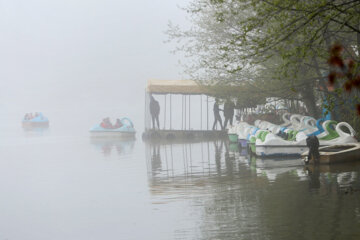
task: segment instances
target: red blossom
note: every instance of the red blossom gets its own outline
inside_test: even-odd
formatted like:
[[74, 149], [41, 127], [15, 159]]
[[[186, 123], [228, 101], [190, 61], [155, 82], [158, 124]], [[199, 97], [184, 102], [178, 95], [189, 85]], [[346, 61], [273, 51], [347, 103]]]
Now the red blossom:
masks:
[[335, 82], [336, 74], [337, 73], [332, 72], [328, 75], [328, 79], [330, 86], [333, 86]]
[[[338, 78], [343, 79], [346, 81], [343, 85], [343, 88], [349, 93], [355, 88], [360, 89], [360, 75], [354, 75], [355, 62], [351, 59], [344, 60], [342, 56], [343, 48], [340, 44], [335, 44], [330, 51], [330, 57], [328, 63], [333, 70], [329, 73], [328, 78], [328, 90], [333, 92], [335, 82]], [[360, 104], [356, 105], [357, 114], [360, 115]]]
[[340, 44], [337, 44], [333, 45], [330, 51], [332, 56], [340, 56], [343, 50], [343, 48]]
[[341, 57], [337, 56], [333, 56], [329, 59], [328, 63], [332, 66], [337, 66], [343, 68], [345, 66], [343, 61]]
[[352, 81], [354, 87], [355, 86], [356, 88], [360, 88], [360, 75], [358, 76]]
[[348, 92], [351, 92], [352, 87], [352, 83], [348, 81], [343, 85], [344, 89]]
[[352, 59], [348, 59], [347, 61], [348, 69], [349, 72], [352, 72], [354, 68], [355, 64], [355, 63]]

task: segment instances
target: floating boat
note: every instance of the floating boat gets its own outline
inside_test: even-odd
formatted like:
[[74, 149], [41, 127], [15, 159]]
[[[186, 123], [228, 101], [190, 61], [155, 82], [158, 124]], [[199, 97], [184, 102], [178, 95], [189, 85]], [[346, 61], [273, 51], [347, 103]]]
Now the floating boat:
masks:
[[48, 118], [43, 115], [42, 113], [38, 113], [37, 116], [34, 117], [30, 119], [23, 119], [22, 121], [22, 125], [24, 128], [28, 128], [39, 127], [45, 128], [49, 126], [49, 122]]
[[287, 112], [283, 114], [282, 118], [284, 122], [281, 124], [280, 125], [280, 126], [285, 127], [287, 127], [291, 125], [290, 118], [291, 114], [290, 116], [290, 113]]
[[[267, 157], [271, 156], [275, 157], [288, 156], [300, 156], [303, 152], [307, 150], [306, 140], [307, 136], [304, 132], [299, 132], [295, 130], [288, 131], [289, 137], [287, 140], [283, 139], [276, 135], [272, 133], [265, 133], [255, 136], [250, 143], [255, 144], [252, 147], [257, 156]], [[334, 145], [352, 143], [356, 143], [357, 141], [354, 136], [355, 136], [355, 131], [348, 123], [344, 122], [338, 123], [334, 121], [328, 120], [323, 123], [323, 127], [325, 130], [326, 136], [319, 138], [319, 142], [320, 146], [330, 146]], [[347, 127], [350, 133], [346, 133], [342, 131], [341, 127]], [[331, 128], [336, 125], [335, 129]]]
[[235, 133], [228, 133], [228, 137], [230, 142], [233, 143], [238, 143], [238, 135]]
[[294, 156], [298, 156], [307, 149], [306, 142], [306, 138], [299, 141], [291, 141], [285, 140], [271, 133], [267, 133], [264, 137], [256, 139], [254, 143], [255, 147], [255, 152], [257, 156], [266, 157], [273, 157]]
[[255, 129], [250, 135], [249, 133], [248, 139], [248, 143], [249, 152], [252, 153], [256, 154], [256, 143], [257, 139], [261, 139], [262, 142], [270, 132], [265, 130]]
[[247, 135], [246, 133], [245, 137], [243, 133], [247, 128], [251, 127], [248, 123], [244, 122], [240, 122], [228, 129], [228, 137], [230, 142], [233, 143], [241, 143], [241, 140], [245, 140], [245, 144], [240, 144], [244, 147], [248, 146], [247, 145], [246, 137]]
[[[360, 160], [360, 143], [350, 143], [346, 144], [342, 144], [322, 147], [319, 148], [320, 157], [319, 162], [321, 164], [326, 164], [339, 163], [355, 161]], [[308, 160], [308, 150], [301, 155], [301, 156], [305, 163], [310, 163], [308, 164], [314, 163], [313, 159]]]
[[[319, 140], [320, 146], [324, 146], [351, 143], [356, 143], [355, 135], [355, 131], [349, 124], [344, 122], [338, 123], [335, 121], [331, 120], [327, 117], [317, 120], [313, 117], [296, 114], [291, 115], [286, 112], [283, 116], [284, 123], [279, 125], [258, 119], [254, 122], [254, 127], [245, 122], [238, 123], [229, 130], [228, 134], [230, 142], [235, 142], [236, 136], [241, 147], [245, 148], [248, 147], [249, 152], [256, 154], [257, 156], [268, 157], [275, 157], [300, 156], [303, 152], [307, 150], [306, 140], [308, 136], [316, 136]], [[348, 129], [347, 133], [340, 128], [346, 128]]]
[[242, 148], [247, 148], [248, 143], [250, 135], [255, 135], [255, 133], [260, 129], [256, 127], [248, 124], [247, 123], [243, 123], [243, 125], [239, 128], [237, 133], [238, 135], [238, 142]]
[[98, 124], [89, 130], [92, 137], [103, 137], [124, 138], [135, 138], [136, 131], [133, 124], [131, 120], [127, 118], [123, 118], [119, 120], [122, 124], [122, 126], [118, 128], [104, 128], [99, 125], [101, 124]]

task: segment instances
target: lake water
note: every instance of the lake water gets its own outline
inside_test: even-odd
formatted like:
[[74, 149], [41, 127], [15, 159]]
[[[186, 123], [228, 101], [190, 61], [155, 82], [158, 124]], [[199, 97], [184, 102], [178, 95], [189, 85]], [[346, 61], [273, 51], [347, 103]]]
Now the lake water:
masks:
[[306, 168], [298, 159], [264, 160], [249, 157], [235, 146], [221, 141], [212, 141], [172, 144], [146, 144], [140, 139], [133, 141], [91, 140], [86, 132], [71, 133], [55, 129], [27, 131], [12, 127], [1, 129], [0, 146], [0, 240], [51, 239], [179, 239], [360, 239], [360, 164], [352, 164]]

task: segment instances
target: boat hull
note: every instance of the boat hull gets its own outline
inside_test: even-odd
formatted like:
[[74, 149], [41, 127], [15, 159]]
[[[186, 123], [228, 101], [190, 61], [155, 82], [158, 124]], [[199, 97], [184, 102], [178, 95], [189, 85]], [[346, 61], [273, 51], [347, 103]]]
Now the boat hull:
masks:
[[[324, 147], [320, 147], [319, 150], [320, 156], [319, 163], [322, 164], [328, 164], [339, 163], [355, 161], [359, 161], [360, 159], [360, 143], [351, 143], [349, 144], [343, 144], [335, 145]], [[312, 164], [314, 163], [313, 159], [307, 160], [308, 154], [308, 150], [301, 155], [303, 160], [307, 163]]]
[[255, 152], [257, 156], [262, 157], [276, 157], [295, 156], [299, 156], [308, 149], [307, 146], [303, 145], [292, 145], [288, 146], [280, 145], [256, 145]]
[[91, 131], [90, 133], [91, 137], [98, 138], [111, 138], [126, 139], [130, 139], [135, 138], [135, 132], [129, 132], [111, 131]]
[[22, 124], [23, 128], [27, 128], [42, 127], [44, 128], [49, 127], [49, 122], [47, 121], [40, 122], [30, 121], [23, 121]]
[[96, 138], [109, 138], [126, 139], [130, 139], [135, 138], [136, 131], [133, 126], [133, 124], [130, 119], [129, 119], [125, 117], [120, 120], [122, 124], [122, 126], [118, 128], [104, 128], [99, 124], [90, 129], [90, 136]]

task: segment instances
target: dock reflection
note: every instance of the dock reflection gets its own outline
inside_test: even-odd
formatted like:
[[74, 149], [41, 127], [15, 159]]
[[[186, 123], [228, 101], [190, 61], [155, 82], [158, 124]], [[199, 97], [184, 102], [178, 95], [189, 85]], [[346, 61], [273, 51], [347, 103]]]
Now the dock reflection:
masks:
[[229, 151], [224, 151], [226, 143], [223, 141], [209, 141], [205, 142], [198, 142], [174, 144], [167, 144], [147, 143], [146, 146], [148, 170], [152, 177], [162, 178], [171, 177], [171, 178], [178, 177], [186, 177], [188, 178], [198, 176], [220, 175], [226, 172], [225, 168], [231, 166], [228, 164], [224, 164], [224, 153]]
[[121, 156], [131, 154], [133, 151], [135, 143], [135, 139], [122, 139], [102, 138], [91, 138], [90, 141], [93, 146], [99, 151], [103, 153], [104, 156], [110, 156], [114, 151], [117, 155]]
[[[193, 212], [201, 211], [199, 225], [195, 227], [200, 230], [205, 239], [261, 239], [265, 238], [274, 239], [295, 239], [312, 238], [314, 232], [318, 231], [324, 234], [318, 239], [329, 239], [340, 231], [331, 226], [339, 226], [339, 222], [345, 221], [349, 224], [342, 226], [342, 230], [350, 228], [357, 229], [359, 204], [358, 197], [360, 193], [360, 164], [323, 165], [319, 166], [304, 166], [300, 159], [293, 158], [273, 159], [269, 158], [263, 159], [241, 154], [243, 149], [235, 147], [227, 142], [217, 141], [175, 144], [146, 144], [147, 150], [148, 181], [150, 194], [156, 204], [165, 204], [175, 201], [183, 202], [191, 199], [190, 206]], [[307, 224], [312, 221], [322, 224]]]
[[330, 182], [335, 182], [340, 187], [349, 185], [344, 184], [344, 176], [350, 175], [353, 182], [358, 181], [358, 173], [360, 170], [360, 163], [328, 165], [321, 165], [315, 168], [314, 166], [305, 166], [300, 158], [259, 158], [247, 155], [247, 151], [236, 144], [230, 144], [226, 141], [220, 140], [215, 141], [195, 142], [188, 143], [166, 144], [146, 143], [146, 150], [149, 181], [151, 185], [155, 185], [164, 183], [168, 184], [173, 181], [190, 183], [191, 181], [212, 182], [216, 179], [229, 181], [239, 178], [257, 178], [257, 181], [265, 181], [269, 183], [275, 183], [280, 181], [285, 178], [293, 178], [297, 181], [309, 181], [309, 189], [315, 189]]

